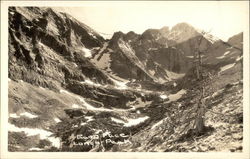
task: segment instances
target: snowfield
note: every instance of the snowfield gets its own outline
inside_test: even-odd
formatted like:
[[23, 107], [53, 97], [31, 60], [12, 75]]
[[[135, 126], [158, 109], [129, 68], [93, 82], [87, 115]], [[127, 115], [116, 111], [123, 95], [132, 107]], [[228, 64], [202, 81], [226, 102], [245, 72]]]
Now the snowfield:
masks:
[[125, 124], [124, 125], [125, 127], [129, 127], [137, 125], [143, 122], [149, 118], [148, 116], [144, 116], [146, 117], [141, 117], [134, 119], [127, 119], [127, 122], [122, 121], [122, 120], [111, 117], [111, 120], [117, 123]]
[[29, 118], [35, 118], [39, 117], [36, 115], [30, 114], [32, 113], [25, 112], [24, 113], [20, 113], [20, 115], [15, 114], [17, 113], [11, 114], [10, 113], [9, 117], [16, 118], [20, 118], [22, 116]]
[[83, 53], [84, 51], [84, 56], [88, 58], [92, 57], [92, 55], [91, 50], [90, 50], [86, 48], [82, 48]]
[[27, 134], [27, 136], [29, 136], [40, 135], [40, 139], [48, 139], [52, 144], [54, 146], [58, 148], [60, 147], [60, 139], [55, 137], [51, 137], [51, 136], [53, 133], [42, 129], [32, 128], [21, 128], [14, 126], [16, 125], [8, 124], [8, 130], [11, 132], [23, 132]]
[[171, 94], [167, 97], [169, 97], [169, 102], [176, 101], [182, 97], [182, 95], [186, 94], [187, 91], [183, 89], [181, 90], [175, 94]]

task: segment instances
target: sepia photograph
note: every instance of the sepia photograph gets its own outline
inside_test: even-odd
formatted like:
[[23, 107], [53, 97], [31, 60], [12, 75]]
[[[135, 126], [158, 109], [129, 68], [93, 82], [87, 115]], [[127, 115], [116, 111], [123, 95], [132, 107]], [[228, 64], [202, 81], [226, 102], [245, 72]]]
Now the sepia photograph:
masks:
[[166, 158], [169, 153], [181, 154], [198, 152], [202, 154], [214, 152], [233, 154], [244, 154], [244, 158], [249, 157], [249, 137], [243, 134], [249, 133], [249, 99], [249, 1], [243, 1], [139, 1], [105, 2], [91, 1], [72, 3], [68, 1], [36, 3], [26, 1], [26, 3], [4, 3], [5, 8], [1, 15], [1, 33], [5, 32], [6, 37], [1, 36], [1, 50], [4, 44], [6, 50], [1, 52], [1, 140], [6, 130], [6, 141], [5, 146], [8, 153], [21, 152], [65, 152], [69, 153], [80, 152], [97, 152], [102, 155], [108, 152], [145, 152], [164, 153]]

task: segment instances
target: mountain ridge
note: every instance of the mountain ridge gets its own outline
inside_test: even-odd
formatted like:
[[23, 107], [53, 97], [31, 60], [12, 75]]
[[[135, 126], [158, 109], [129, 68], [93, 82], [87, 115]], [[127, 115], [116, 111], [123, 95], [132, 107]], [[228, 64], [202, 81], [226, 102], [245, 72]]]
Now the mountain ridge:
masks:
[[[132, 31], [126, 33], [116, 32], [111, 39], [107, 40], [85, 24], [66, 14], [56, 12], [52, 9], [41, 7], [9, 7], [9, 50], [8, 54], [9, 100], [9, 151], [71, 151], [75, 152], [126, 151], [201, 151], [183, 144], [189, 140], [184, 137], [192, 130], [192, 122], [188, 124], [188, 129], [183, 129], [185, 119], [192, 120], [199, 94], [197, 94], [198, 89], [204, 82], [196, 79], [195, 53], [200, 52], [202, 57], [202, 68], [204, 72], [205, 88], [205, 97], [213, 103], [207, 103], [207, 109], [218, 111], [222, 109], [237, 116], [226, 120], [210, 113], [206, 113], [206, 127], [210, 123], [214, 123], [213, 118], [219, 119], [221, 126], [213, 125], [218, 131], [211, 129], [199, 141], [199, 145], [204, 144], [208, 136], [214, 133], [225, 142], [230, 142], [225, 150], [241, 151], [242, 122], [241, 118], [242, 110], [242, 51], [239, 47], [242, 43], [241, 35], [233, 36], [227, 43], [220, 40], [214, 42], [209, 40], [200, 33], [196, 32], [192, 27], [184, 23], [177, 25], [174, 29], [174, 33], [168, 33], [169, 27], [158, 29], [149, 29], [140, 35]], [[222, 145], [215, 141], [211, 141], [202, 151], [221, 151], [221, 146], [208, 147], [214, 144]], [[101, 136], [101, 140], [95, 141], [101, 144], [86, 144], [92, 142], [91, 137], [97, 135]], [[232, 141], [221, 136], [227, 136], [228, 132], [236, 136]], [[175, 129], [177, 133], [173, 133], [170, 122], [177, 123]], [[234, 122], [233, 131], [228, 129]], [[234, 95], [232, 102], [227, 98]], [[80, 135], [86, 138], [76, 138]], [[172, 138], [178, 143], [172, 142]], [[227, 129], [227, 134], [223, 129]]]

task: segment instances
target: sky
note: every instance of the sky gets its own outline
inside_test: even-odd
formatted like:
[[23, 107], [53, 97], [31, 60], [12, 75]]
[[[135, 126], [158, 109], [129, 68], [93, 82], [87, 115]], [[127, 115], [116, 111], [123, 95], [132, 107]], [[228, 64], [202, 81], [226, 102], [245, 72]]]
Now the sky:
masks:
[[140, 34], [150, 28], [160, 29], [165, 26], [169, 26], [170, 28], [178, 23], [186, 22], [199, 29], [202, 29], [208, 31], [215, 36], [223, 40], [226, 40], [230, 37], [243, 31], [247, 21], [248, 9], [248, 1], [161, 1], [151, 2], [153, 1], [121, 2], [105, 2], [99, 1], [97, 2], [88, 2], [82, 3], [76, 7], [55, 7], [56, 10], [68, 13], [80, 21], [91, 27], [98, 32], [109, 34], [119, 31], [126, 33], [130, 31], [133, 31]]

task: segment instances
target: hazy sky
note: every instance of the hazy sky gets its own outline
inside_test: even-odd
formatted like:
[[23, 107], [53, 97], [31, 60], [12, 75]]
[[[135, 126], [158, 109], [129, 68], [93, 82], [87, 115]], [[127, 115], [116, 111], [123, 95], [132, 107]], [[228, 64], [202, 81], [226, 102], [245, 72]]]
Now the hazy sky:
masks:
[[204, 29], [206, 31], [212, 30], [211, 33], [216, 36], [224, 40], [226, 40], [233, 35], [242, 32], [246, 23], [246, 17], [248, 13], [248, 1], [213, 1], [209, 2], [195, 1], [165, 1], [151, 2], [147, 1], [143, 2], [142, 1], [134, 2], [100, 2], [87, 2], [80, 4], [83, 6], [75, 7], [70, 7], [56, 8], [56, 9], [70, 14], [87, 25], [99, 32], [113, 34], [113, 32], [120, 31], [124, 32], [133, 31], [137, 33], [141, 33], [147, 29], [152, 28], [161, 28], [164, 26], [169, 26], [171, 27], [176, 24], [182, 22], [186, 22], [200, 29]]

